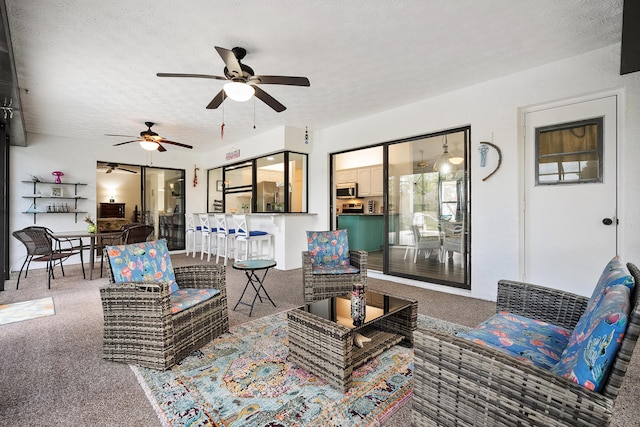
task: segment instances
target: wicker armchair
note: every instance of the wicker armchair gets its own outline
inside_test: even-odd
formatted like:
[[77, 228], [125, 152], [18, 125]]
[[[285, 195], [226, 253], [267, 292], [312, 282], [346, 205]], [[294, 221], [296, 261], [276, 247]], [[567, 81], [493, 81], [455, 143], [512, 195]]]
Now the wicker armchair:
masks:
[[[602, 392], [594, 392], [546, 370], [518, 360], [490, 347], [478, 345], [468, 340], [432, 330], [418, 329], [414, 334], [415, 372], [411, 425], [415, 427], [428, 425], [465, 426], [492, 425], [519, 426], [609, 426], [614, 405], [640, 332], [639, 282], [640, 272], [632, 263], [627, 265], [637, 284], [631, 296], [631, 307], [627, 329]], [[572, 330], [586, 307], [588, 299], [574, 294], [519, 282], [499, 281], [497, 311], [506, 311], [549, 322]]]
[[[111, 265], [107, 264], [110, 284], [100, 288], [104, 317], [104, 330], [103, 357], [109, 360], [140, 365], [161, 370], [166, 370], [197, 349], [229, 330], [225, 265], [204, 265], [180, 267], [174, 268], [175, 278], [181, 289], [218, 289], [220, 294], [172, 315], [170, 301], [170, 286], [168, 282], [145, 282], [115, 283]], [[105, 249], [104, 259], [109, 259]]]
[[[357, 269], [358, 273], [322, 274], [314, 274], [313, 257], [311, 251], [302, 251], [302, 264], [304, 299], [305, 303], [309, 303], [315, 301], [325, 299], [330, 297], [343, 295], [351, 291], [354, 283], [360, 283], [367, 287], [367, 262], [368, 254], [366, 251], [352, 250], [347, 252], [349, 253], [349, 264]], [[308, 233], [334, 233], [332, 232], [306, 232]]]

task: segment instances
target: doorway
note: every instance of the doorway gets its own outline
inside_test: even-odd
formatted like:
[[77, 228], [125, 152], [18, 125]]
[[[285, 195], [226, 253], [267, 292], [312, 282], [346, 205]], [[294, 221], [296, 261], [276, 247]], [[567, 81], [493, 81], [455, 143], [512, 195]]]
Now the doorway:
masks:
[[185, 223], [184, 219], [185, 205], [185, 171], [178, 169], [160, 168], [128, 164], [119, 164], [111, 162], [98, 162], [96, 180], [97, 222], [100, 230], [118, 230], [125, 224], [136, 222], [153, 225], [155, 229], [155, 238], [166, 238], [169, 250], [184, 250]]
[[589, 295], [594, 287], [593, 278], [598, 277], [602, 267], [617, 253], [618, 223], [617, 210], [618, 167], [617, 163], [618, 127], [617, 111], [618, 95], [605, 95], [584, 100], [577, 100], [569, 104], [548, 106], [524, 112], [525, 133], [523, 155], [523, 187], [524, 203], [523, 216], [522, 279], [528, 281], [583, 295]]
[[[347, 228], [349, 234], [350, 248], [368, 250], [368, 269], [381, 271], [386, 274], [466, 289], [470, 289], [469, 210], [468, 154], [471, 128], [464, 127], [346, 152], [333, 154], [331, 158], [332, 164], [334, 228]], [[355, 216], [364, 215], [367, 224], [375, 224], [366, 239], [362, 239], [348, 228], [359, 220]], [[347, 200], [336, 197], [336, 187], [354, 184], [358, 197]], [[377, 152], [381, 153], [366, 165], [356, 164]], [[351, 206], [361, 207], [362, 213], [353, 213]], [[367, 243], [367, 247], [356, 246]]]

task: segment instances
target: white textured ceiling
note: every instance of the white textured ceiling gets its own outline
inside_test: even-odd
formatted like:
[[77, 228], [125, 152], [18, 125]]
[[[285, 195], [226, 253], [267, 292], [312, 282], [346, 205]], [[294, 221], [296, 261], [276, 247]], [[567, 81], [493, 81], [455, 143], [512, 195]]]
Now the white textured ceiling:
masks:
[[[435, 95], [617, 43], [621, 40], [622, 0], [350, 0], [283, 0], [243, 1], [215, 0], [6, 0], [6, 4], [27, 132], [81, 138], [107, 146], [122, 140], [104, 134], [136, 135], [145, 128], [144, 121], [156, 121], [155, 131], [166, 138], [195, 146], [197, 150], [207, 151], [285, 125], [316, 130], [424, 99]], [[261, 75], [307, 76], [311, 87], [260, 86], [288, 108], [278, 114], [260, 101], [240, 103], [228, 100], [224, 104], [225, 140], [220, 137], [223, 108], [211, 110], [204, 109], [224, 83], [218, 80], [156, 77], [156, 72], [169, 72], [223, 75], [224, 64], [213, 46], [229, 48], [240, 45], [249, 51], [243, 61]], [[185, 150], [170, 146], [168, 150]]]

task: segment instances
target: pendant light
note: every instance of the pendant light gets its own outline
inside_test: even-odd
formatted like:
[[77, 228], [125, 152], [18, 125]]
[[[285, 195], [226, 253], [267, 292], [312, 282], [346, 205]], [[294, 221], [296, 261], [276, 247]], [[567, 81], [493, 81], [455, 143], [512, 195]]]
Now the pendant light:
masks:
[[451, 157], [448, 151], [447, 137], [448, 136], [444, 135], [443, 142], [443, 154], [438, 158], [434, 164], [433, 169], [434, 171], [439, 172], [444, 174], [452, 172], [453, 167], [451, 160], [450, 162]]

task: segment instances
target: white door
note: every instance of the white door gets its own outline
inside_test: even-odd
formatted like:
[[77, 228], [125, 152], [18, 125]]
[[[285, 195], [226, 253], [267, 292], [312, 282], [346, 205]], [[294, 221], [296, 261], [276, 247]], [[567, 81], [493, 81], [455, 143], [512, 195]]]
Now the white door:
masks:
[[[537, 109], [524, 113], [525, 139], [524, 155], [523, 252], [523, 280], [588, 296], [590, 295], [604, 266], [617, 252], [617, 95], [611, 95], [573, 103], [568, 105]], [[553, 181], [553, 172], [547, 177], [548, 166], [567, 165], [566, 170], [570, 169], [569, 163], [543, 164], [536, 184], [537, 157], [536, 142], [536, 131], [548, 130], [550, 126], [580, 121], [602, 117], [602, 152], [598, 154], [601, 170], [593, 175], [583, 172], [584, 177], [601, 176], [601, 182], [581, 182], [550, 184], [539, 184], [548, 178]], [[577, 179], [569, 170], [567, 181]], [[597, 162], [591, 161], [590, 167], [597, 167]], [[563, 159], [572, 159], [570, 155]]]

